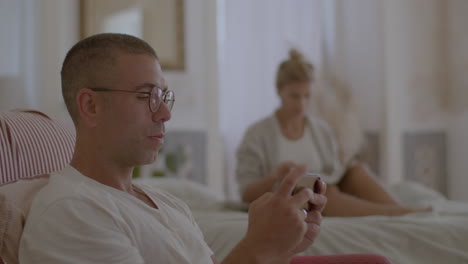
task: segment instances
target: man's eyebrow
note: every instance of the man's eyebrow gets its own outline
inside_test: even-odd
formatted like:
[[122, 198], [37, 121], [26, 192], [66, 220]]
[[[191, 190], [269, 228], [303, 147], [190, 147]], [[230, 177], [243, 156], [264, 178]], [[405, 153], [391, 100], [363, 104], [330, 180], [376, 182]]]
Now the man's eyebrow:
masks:
[[135, 90], [140, 90], [146, 88], [152, 88], [158, 86], [152, 83], [142, 83], [144, 84], [137, 85], [135, 88]]
[[155, 87], [158, 87], [163, 91], [161, 92], [166, 92], [168, 89], [168, 87], [165, 83], [163, 87], [160, 87], [158, 85], [151, 83], [142, 83], [144, 84], [137, 85], [135, 88], [136, 91], [147, 88], [150, 88], [151, 89]]

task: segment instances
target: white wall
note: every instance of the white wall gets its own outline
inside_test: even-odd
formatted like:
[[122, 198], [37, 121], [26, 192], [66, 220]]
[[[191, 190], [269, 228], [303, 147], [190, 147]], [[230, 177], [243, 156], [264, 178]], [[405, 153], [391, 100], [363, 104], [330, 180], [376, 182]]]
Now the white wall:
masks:
[[468, 11], [468, 3], [464, 0], [448, 0], [447, 15], [446, 13], [447, 23], [447, 35], [448, 43], [446, 47], [448, 51], [449, 63], [448, 68], [451, 94], [450, 99], [453, 110], [461, 112], [468, 110], [468, 74], [467, 76], [468, 68], [468, 16], [466, 15]]
[[3, 32], [5, 37], [0, 38], [0, 76], [13, 76], [18, 75], [20, 68], [19, 62], [20, 50], [20, 34], [21, 23], [19, 23], [18, 19], [21, 15], [21, 2], [17, 1], [12, 1], [2, 0], [0, 3], [0, 18], [2, 23], [0, 23], [0, 32]]
[[461, 200], [468, 201], [468, 192], [465, 190], [468, 185], [468, 161], [468, 141], [467, 137], [468, 133], [468, 29], [466, 25], [468, 25], [468, 2], [464, 0], [450, 0], [447, 10], [448, 26], [449, 32], [447, 36], [448, 40], [448, 45], [447, 45], [449, 60], [448, 64], [449, 84], [450, 97], [452, 118], [449, 128], [449, 165], [451, 177], [449, 183], [449, 189], [451, 198]]
[[[0, 106], [1, 110], [17, 108], [34, 108], [45, 112], [52, 116], [67, 120], [69, 119], [65, 109], [61, 95], [59, 75], [62, 61], [66, 52], [78, 38], [78, 2], [74, 0], [67, 0], [63, 1], [49, 0], [36, 1], [32, 0], [2, 0], [14, 2], [18, 7], [18, 16], [14, 17], [14, 21], [1, 21], [11, 27], [19, 29], [12, 37], [18, 38], [19, 55], [17, 59], [19, 63], [19, 72], [12, 78], [4, 78], [0, 76], [0, 82], [2, 86], [0, 90]], [[1, 35], [9, 35], [8, 30]], [[2, 16], [0, 20], [6, 19]]]
[[357, 106], [357, 111], [361, 119], [362, 127], [368, 131], [381, 131], [384, 125], [384, 95], [384, 72], [383, 65], [384, 51], [383, 38], [382, 1], [368, 0], [340, 1], [326, 1], [329, 11], [326, 16], [326, 35], [330, 36], [326, 38], [325, 55], [324, 62], [325, 66], [324, 73], [325, 77], [351, 91]]
[[37, 14], [34, 11], [34, 2], [30, 0], [2, 0], [0, 3], [0, 32], [3, 36], [0, 41], [0, 110], [29, 106], [38, 102], [34, 97], [27, 97], [28, 91], [32, 89], [32, 85], [37, 81], [36, 76], [36, 71], [34, 65], [38, 54], [31, 51], [35, 49], [37, 42], [35, 39], [35, 31], [38, 20]]
[[442, 84], [446, 77], [442, 75], [442, 33], [441, 29], [442, 21], [441, 2], [437, 0], [414, 0], [412, 1], [386, 1], [384, 6], [385, 14], [385, 82], [387, 94], [386, 107], [386, 147], [383, 153], [387, 153], [386, 164], [387, 179], [391, 182], [396, 182], [402, 179], [404, 166], [403, 153], [402, 134], [407, 131], [417, 130], [432, 131], [445, 131], [447, 119], [443, 107], [443, 89]]
[[38, 59], [37, 68], [39, 77], [36, 89], [36, 95], [39, 100], [38, 105], [39, 110], [61, 119], [66, 120], [70, 120], [62, 96], [60, 77], [60, 72], [63, 60], [67, 52], [79, 39], [79, 13], [75, 11], [79, 9], [79, 4], [77, 0], [67, 0], [63, 1], [51, 0], [41, 0], [38, 6], [38, 14], [40, 18], [40, 27], [38, 28], [39, 34], [37, 34], [38, 48]]

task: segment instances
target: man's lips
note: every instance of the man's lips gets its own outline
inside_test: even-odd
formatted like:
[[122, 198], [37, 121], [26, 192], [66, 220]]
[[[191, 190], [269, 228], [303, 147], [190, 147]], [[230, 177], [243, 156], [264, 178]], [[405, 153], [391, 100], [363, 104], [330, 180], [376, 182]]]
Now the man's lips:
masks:
[[163, 140], [164, 136], [165, 136], [164, 133], [159, 133], [161, 134], [150, 135], [149, 138], [156, 140]]

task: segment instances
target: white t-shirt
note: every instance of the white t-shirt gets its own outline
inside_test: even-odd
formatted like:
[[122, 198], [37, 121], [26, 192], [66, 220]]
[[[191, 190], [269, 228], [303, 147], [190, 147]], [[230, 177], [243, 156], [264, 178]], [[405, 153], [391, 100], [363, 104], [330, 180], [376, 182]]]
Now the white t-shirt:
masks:
[[152, 208], [142, 201], [127, 193], [99, 183], [83, 175], [69, 165], [62, 172], [51, 175], [48, 185], [40, 191], [34, 200], [25, 227], [20, 245], [19, 262], [23, 264], [32, 263], [77, 263], [81, 264], [92, 263], [130, 263], [134, 264], [147, 263], [211, 263], [212, 250], [208, 246], [187, 205], [177, 198], [157, 188], [144, 186], [134, 185], [138, 190], [146, 193], [160, 209]]
[[278, 162], [291, 161], [297, 164], [306, 165], [309, 171], [318, 173], [322, 171], [323, 163], [313, 139], [310, 132], [308, 134], [308, 127], [305, 127], [306, 130], [301, 138], [297, 140], [290, 140], [280, 133], [278, 137]]

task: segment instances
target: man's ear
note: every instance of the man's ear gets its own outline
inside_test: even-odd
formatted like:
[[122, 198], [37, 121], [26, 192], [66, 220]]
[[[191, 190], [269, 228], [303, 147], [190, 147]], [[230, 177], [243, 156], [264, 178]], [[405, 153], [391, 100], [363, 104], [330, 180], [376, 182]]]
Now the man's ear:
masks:
[[97, 111], [98, 109], [97, 104], [99, 104], [98, 99], [95, 93], [89, 89], [85, 88], [79, 90], [76, 97], [76, 101], [79, 117], [84, 125], [90, 127], [96, 127], [98, 122], [97, 121]]

